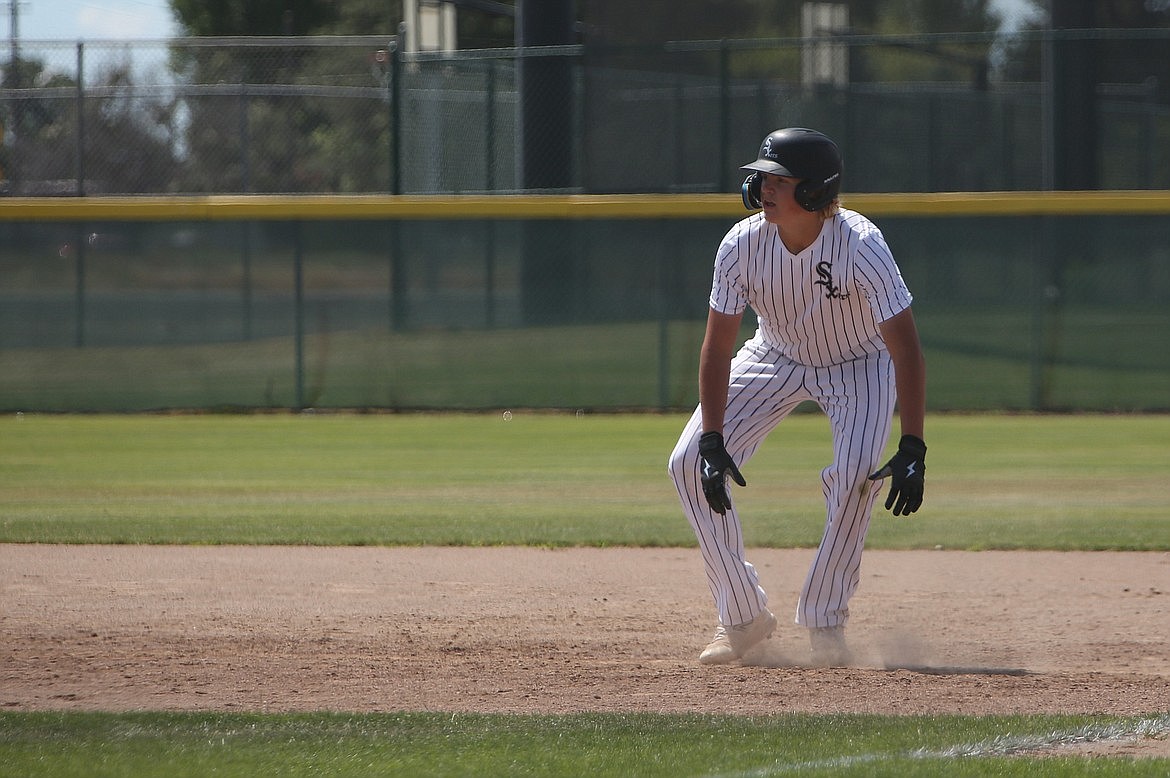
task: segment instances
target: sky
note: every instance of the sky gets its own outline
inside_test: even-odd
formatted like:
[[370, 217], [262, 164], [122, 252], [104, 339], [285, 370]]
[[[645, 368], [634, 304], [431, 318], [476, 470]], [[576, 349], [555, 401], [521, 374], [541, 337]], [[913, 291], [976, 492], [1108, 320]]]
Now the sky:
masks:
[[45, 40], [58, 41], [152, 39], [164, 39], [177, 34], [168, 0], [0, 0], [0, 32], [6, 40], [12, 36], [11, 16], [12, 2], [17, 2], [19, 36], [22, 41]]
[[[19, 12], [18, 29], [21, 40], [85, 41], [107, 39], [165, 39], [176, 34], [168, 0], [0, 0], [0, 30], [6, 39], [11, 37], [11, 8], [14, 1]], [[993, 5], [1003, 10], [1009, 18], [1016, 16], [1028, 4], [1026, 0], [993, 0]]]

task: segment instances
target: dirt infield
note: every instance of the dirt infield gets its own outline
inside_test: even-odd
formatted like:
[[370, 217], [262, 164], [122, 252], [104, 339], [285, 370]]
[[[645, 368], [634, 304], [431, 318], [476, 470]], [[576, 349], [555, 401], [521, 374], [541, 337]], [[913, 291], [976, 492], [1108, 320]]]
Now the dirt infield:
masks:
[[713, 612], [695, 549], [367, 548], [2, 545], [0, 549], [0, 705], [4, 710], [443, 711], [524, 712], [644, 711], [655, 712], [1089, 713], [1140, 714], [1170, 712], [1170, 553], [868, 552], [848, 634], [860, 661], [846, 669], [808, 669], [806, 636], [790, 621], [811, 550], [756, 550], [750, 555], [770, 592], [782, 629], [742, 665], [704, 668], [695, 659], [714, 629]]

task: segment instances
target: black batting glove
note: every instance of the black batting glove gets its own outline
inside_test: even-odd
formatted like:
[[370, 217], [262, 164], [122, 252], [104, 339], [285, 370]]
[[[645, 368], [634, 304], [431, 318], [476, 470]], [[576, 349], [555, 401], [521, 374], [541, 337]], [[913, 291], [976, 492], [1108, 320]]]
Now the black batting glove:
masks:
[[897, 452], [884, 467], [869, 476], [869, 480], [878, 480], [891, 477], [890, 489], [885, 504], [885, 508], [892, 511], [895, 516], [911, 514], [918, 510], [922, 503], [924, 494], [925, 456], [927, 448], [923, 440], [913, 435], [903, 435], [900, 440]]
[[726, 450], [722, 434], [716, 430], [701, 434], [699, 441], [699, 451], [701, 458], [701, 479], [704, 495], [711, 508], [719, 514], [724, 514], [732, 506], [725, 479], [729, 476], [740, 486], [746, 486], [746, 482]]

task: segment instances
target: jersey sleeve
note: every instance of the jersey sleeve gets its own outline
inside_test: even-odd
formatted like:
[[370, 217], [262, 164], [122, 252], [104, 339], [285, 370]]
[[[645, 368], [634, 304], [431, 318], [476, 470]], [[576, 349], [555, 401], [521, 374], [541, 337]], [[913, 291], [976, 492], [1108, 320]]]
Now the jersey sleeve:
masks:
[[709, 307], [719, 313], [734, 315], [742, 314], [747, 306], [746, 286], [743, 276], [745, 261], [742, 250], [743, 225], [741, 222], [731, 229], [724, 237], [718, 249], [715, 260], [711, 293], [709, 299]]
[[877, 321], [884, 322], [911, 306], [913, 298], [882, 234], [876, 228], [861, 238], [856, 255], [856, 281], [871, 306]]

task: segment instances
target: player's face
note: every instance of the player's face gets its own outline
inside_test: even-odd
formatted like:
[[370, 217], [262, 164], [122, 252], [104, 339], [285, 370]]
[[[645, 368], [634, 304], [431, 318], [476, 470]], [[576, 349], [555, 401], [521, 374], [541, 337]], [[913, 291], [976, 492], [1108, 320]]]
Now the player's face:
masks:
[[772, 223], [778, 223], [782, 219], [809, 215], [795, 200], [794, 191], [801, 179], [768, 173], [761, 173], [762, 178], [761, 189], [761, 199], [765, 220]]

